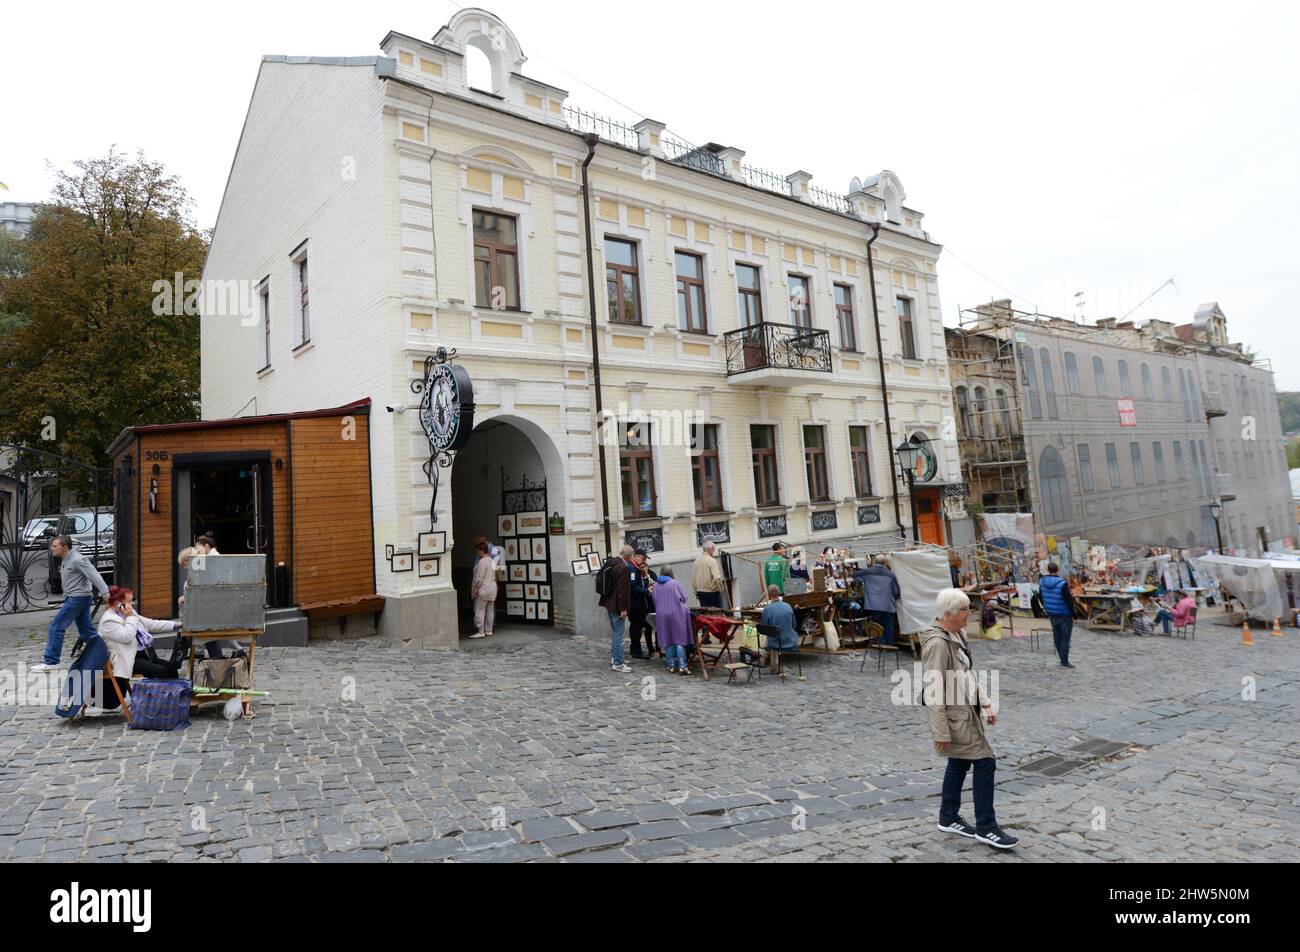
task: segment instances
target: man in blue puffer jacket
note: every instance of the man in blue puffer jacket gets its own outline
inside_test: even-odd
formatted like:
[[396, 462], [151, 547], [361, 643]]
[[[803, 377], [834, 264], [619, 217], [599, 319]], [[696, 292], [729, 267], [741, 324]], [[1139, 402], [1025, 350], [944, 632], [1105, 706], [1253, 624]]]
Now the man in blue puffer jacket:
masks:
[[1059, 576], [1059, 566], [1053, 562], [1047, 565], [1048, 574], [1040, 579], [1039, 590], [1041, 600], [1052, 627], [1054, 643], [1062, 666], [1068, 668], [1074, 667], [1069, 661], [1069, 652], [1075, 608], [1074, 600], [1067, 581]]

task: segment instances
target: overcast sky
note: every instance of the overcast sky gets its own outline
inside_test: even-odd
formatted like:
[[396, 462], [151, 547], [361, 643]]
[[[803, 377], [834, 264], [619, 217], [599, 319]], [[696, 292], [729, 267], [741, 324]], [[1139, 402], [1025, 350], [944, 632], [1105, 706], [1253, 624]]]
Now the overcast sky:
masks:
[[[1279, 389], [1300, 390], [1298, 234], [1300, 230], [1300, 11], [1282, 3], [999, 3], [856, 4], [810, 0], [787, 6], [669, 0], [651, 3], [551, 3], [493, 0], [488, 7], [514, 30], [528, 59], [523, 72], [571, 91], [570, 102], [624, 120], [653, 117], [690, 142], [716, 141], [746, 150], [749, 162], [784, 174], [802, 167], [823, 187], [844, 193], [850, 179], [887, 168], [897, 173], [934, 239], [946, 247], [938, 272], [946, 324], [963, 308], [1012, 293], [1023, 310], [1074, 316], [1075, 292], [1084, 291], [1085, 319], [1123, 315], [1171, 277], [1176, 282], [1132, 315], [1187, 323], [1199, 303], [1217, 299], [1228, 317], [1230, 334], [1272, 360]], [[389, 29], [428, 39], [456, 10], [450, 0], [287, 3], [9, 3], [0, 32], [0, 124], [0, 200], [40, 200], [48, 196], [53, 166], [104, 153], [112, 143], [163, 162], [188, 187], [200, 225], [213, 224], [262, 54], [371, 55]]]

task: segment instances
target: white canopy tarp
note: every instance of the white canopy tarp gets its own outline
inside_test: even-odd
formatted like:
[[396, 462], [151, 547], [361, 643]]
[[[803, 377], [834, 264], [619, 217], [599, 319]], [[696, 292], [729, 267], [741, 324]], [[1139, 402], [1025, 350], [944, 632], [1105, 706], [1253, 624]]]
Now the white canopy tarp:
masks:
[[1194, 561], [1195, 570], [1217, 580], [1223, 590], [1241, 602], [1250, 617], [1267, 621], [1283, 616], [1283, 608], [1277, 572], [1295, 570], [1287, 562], [1216, 555], [1206, 555]]
[[919, 632], [933, 623], [935, 598], [940, 590], [952, 587], [947, 553], [943, 550], [912, 550], [890, 553], [891, 567], [898, 580], [901, 593], [898, 608], [900, 631], [906, 633]]

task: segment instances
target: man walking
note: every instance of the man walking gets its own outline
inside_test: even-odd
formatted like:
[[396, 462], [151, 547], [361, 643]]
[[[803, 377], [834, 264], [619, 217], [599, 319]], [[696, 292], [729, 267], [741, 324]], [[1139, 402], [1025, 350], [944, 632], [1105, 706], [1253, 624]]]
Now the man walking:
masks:
[[625, 664], [624, 651], [624, 636], [630, 608], [630, 581], [634, 551], [632, 546], [624, 544], [618, 559], [614, 560], [612, 567], [612, 583], [608, 594], [600, 598], [599, 604], [607, 610], [611, 627], [611, 670], [622, 673], [629, 673], [632, 669]]
[[706, 541], [701, 552], [694, 562], [692, 578], [692, 584], [700, 607], [723, 608], [722, 593], [726, 584], [716, 554], [716, 547], [714, 541]]
[[74, 550], [70, 536], [62, 535], [51, 540], [50, 552], [61, 560], [60, 574], [65, 600], [49, 626], [42, 664], [32, 666], [32, 671], [47, 671], [56, 669], [60, 660], [66, 630], [75, 620], [81, 639], [88, 641], [97, 634], [92, 622], [92, 594], [107, 597], [108, 587], [96, 569], [81, 553]]
[[1066, 668], [1074, 667], [1069, 661], [1069, 652], [1075, 608], [1074, 600], [1067, 581], [1059, 576], [1059, 567], [1054, 561], [1047, 565], [1048, 575], [1040, 579], [1039, 590], [1041, 600], [1052, 627], [1054, 643], [1061, 665]]

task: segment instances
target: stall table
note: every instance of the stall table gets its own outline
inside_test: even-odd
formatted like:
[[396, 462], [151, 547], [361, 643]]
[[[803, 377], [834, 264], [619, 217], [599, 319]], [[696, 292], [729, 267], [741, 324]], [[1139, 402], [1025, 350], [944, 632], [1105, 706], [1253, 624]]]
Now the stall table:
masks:
[[[252, 690], [256, 644], [257, 639], [264, 631], [260, 629], [228, 629], [224, 630], [205, 631], [183, 634], [191, 640], [188, 656], [188, 679], [193, 683], [195, 668], [197, 643], [220, 640], [247, 643], [248, 647], [246, 660], [248, 679], [248, 690]], [[216, 693], [192, 696], [191, 707], [196, 709], [202, 704], [228, 700], [232, 698], [242, 698], [243, 716], [251, 719], [253, 715], [251, 698], [238, 691], [217, 691]]]

